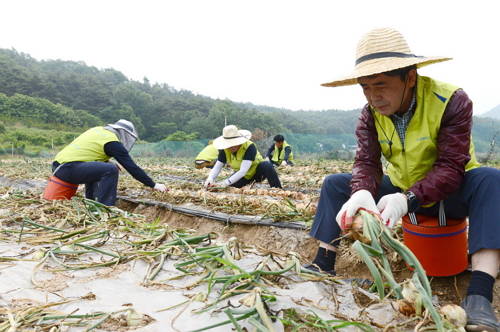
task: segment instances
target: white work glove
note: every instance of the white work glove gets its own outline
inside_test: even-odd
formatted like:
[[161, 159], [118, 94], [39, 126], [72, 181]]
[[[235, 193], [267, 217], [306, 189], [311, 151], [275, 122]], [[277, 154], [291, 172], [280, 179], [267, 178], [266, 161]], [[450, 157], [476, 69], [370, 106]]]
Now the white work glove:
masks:
[[204, 187], [207, 188], [212, 185], [213, 185], [215, 181], [213, 180], [215, 179], [213, 179], [209, 177], [209, 179], [208, 177], [204, 183]]
[[287, 161], [283, 161], [283, 165], [286, 166], [290, 166], [290, 165]]
[[337, 222], [342, 229], [350, 229], [353, 222], [354, 216], [360, 208], [362, 208], [368, 211], [378, 214], [379, 211], [376, 205], [373, 197], [369, 191], [365, 190], [360, 190], [355, 192], [345, 204], [341, 208], [336, 217]]
[[395, 193], [383, 196], [378, 202], [377, 207], [381, 212], [381, 217], [386, 226], [391, 228], [407, 213], [408, 209], [407, 196], [401, 193]]
[[154, 187], [154, 190], [162, 192], [164, 192], [168, 191], [168, 189], [165, 185], [160, 183], [156, 183]]

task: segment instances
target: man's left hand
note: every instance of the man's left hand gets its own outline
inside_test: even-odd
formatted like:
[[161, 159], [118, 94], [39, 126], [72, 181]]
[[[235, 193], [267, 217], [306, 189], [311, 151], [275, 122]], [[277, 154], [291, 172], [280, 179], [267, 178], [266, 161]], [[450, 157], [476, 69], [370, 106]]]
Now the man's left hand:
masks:
[[381, 216], [383, 221], [387, 226], [391, 228], [406, 214], [408, 210], [407, 199], [406, 195], [399, 193], [384, 195], [378, 202], [377, 207], [381, 212]]

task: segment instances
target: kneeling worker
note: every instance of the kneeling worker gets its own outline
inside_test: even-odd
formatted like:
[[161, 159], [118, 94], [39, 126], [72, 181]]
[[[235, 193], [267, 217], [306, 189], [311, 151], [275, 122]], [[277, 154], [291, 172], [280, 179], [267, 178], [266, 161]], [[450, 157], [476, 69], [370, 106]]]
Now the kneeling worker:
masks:
[[[251, 136], [251, 132], [247, 130], [239, 130], [235, 125], [230, 125], [223, 128], [223, 135], [215, 139], [213, 144], [219, 151], [218, 159], [205, 182], [205, 187], [215, 186], [220, 187], [232, 186], [238, 188], [240, 188], [254, 181], [259, 182], [267, 179], [271, 187], [281, 188], [281, 184], [277, 174], [271, 163], [263, 160], [254, 143], [250, 141]], [[236, 172], [226, 180], [214, 184], [215, 180], [223, 167], [226, 163]]]
[[273, 138], [274, 142], [268, 150], [266, 157], [275, 165], [279, 166], [283, 164], [289, 166], [287, 165], [293, 166], [293, 155], [291, 147], [284, 139], [283, 135], [277, 135]]
[[85, 184], [86, 190], [85, 197], [102, 203], [108, 206], [115, 205], [116, 200], [119, 169], [118, 165], [107, 161], [112, 157], [122, 166], [137, 180], [150, 187], [162, 192], [167, 191], [165, 184], [156, 183], [131, 159], [129, 153], [138, 136], [134, 126], [130, 121], [121, 119], [115, 123], [92, 128], [83, 133], [57, 154], [52, 165], [52, 169], [56, 177], [64, 181], [75, 184]]
[[215, 146], [213, 145], [213, 141], [209, 141], [207, 146], [198, 154], [195, 160], [195, 166], [197, 169], [208, 168], [213, 168], [214, 165], [217, 160], [219, 152]]

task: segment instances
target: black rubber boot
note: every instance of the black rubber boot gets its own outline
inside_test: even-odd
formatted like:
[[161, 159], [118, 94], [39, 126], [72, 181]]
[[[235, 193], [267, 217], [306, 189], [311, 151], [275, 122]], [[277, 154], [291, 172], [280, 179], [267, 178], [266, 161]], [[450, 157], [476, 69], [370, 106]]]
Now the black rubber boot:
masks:
[[500, 326], [493, 310], [491, 303], [484, 296], [478, 295], [469, 295], [462, 301], [461, 305], [464, 309], [467, 315], [467, 319], [466, 330], [470, 332], [500, 332]]
[[310, 271], [318, 273], [322, 273], [327, 274], [332, 276], [336, 276], [336, 274], [334, 270], [323, 270], [319, 268], [316, 264], [307, 264], [302, 267]]
[[317, 254], [315, 258], [312, 263], [313, 264], [308, 264], [303, 267], [311, 271], [325, 273], [334, 276], [336, 275], [334, 269], [336, 258], [336, 251], [327, 250], [326, 248], [319, 247]]

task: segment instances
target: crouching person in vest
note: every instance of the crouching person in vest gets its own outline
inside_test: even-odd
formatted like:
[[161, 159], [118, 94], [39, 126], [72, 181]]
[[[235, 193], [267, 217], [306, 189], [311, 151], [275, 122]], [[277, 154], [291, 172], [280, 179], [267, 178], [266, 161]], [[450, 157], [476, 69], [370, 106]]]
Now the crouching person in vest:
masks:
[[[379, 214], [388, 227], [393, 227], [408, 211], [434, 217], [439, 215], [440, 201], [444, 201], [445, 214], [450, 218], [456, 219], [469, 218], [468, 249], [471, 256], [472, 272], [466, 295], [461, 304], [467, 315], [466, 331], [499, 331], [500, 327], [492, 307], [493, 288], [500, 264], [500, 170], [481, 166], [476, 161], [471, 135], [472, 119], [472, 102], [462, 89], [427, 77], [418, 76], [417, 68], [451, 58], [415, 56], [410, 50], [403, 36], [392, 28], [375, 29], [365, 35], [358, 45], [354, 72], [350, 75], [323, 85], [331, 87], [359, 84], [368, 102], [361, 112], [356, 129], [357, 151], [351, 174], [335, 174], [327, 176], [323, 183], [314, 221], [310, 235], [321, 242], [313, 263], [306, 268], [334, 274], [337, 246], [342, 229], [349, 228], [357, 211], [362, 208]], [[384, 175], [381, 160], [382, 154], [388, 162], [387, 175]]]
[[[223, 128], [223, 135], [214, 140], [214, 145], [219, 151], [218, 158], [205, 183], [205, 187], [215, 186], [216, 187], [224, 187], [231, 186], [240, 188], [254, 181], [260, 182], [266, 179], [271, 187], [281, 188], [281, 184], [277, 174], [271, 163], [263, 160], [254, 143], [250, 141], [251, 135], [250, 131], [246, 130], [239, 130], [235, 125], [230, 125]], [[236, 172], [229, 178], [215, 184], [215, 180], [226, 163]]]
[[214, 141], [209, 141], [207, 146], [198, 154], [195, 160], [195, 166], [197, 169], [208, 168], [213, 168], [217, 160], [219, 152], [217, 148], [214, 147], [213, 142]]
[[279, 166], [284, 164], [286, 166], [293, 166], [293, 155], [291, 147], [284, 139], [283, 135], [277, 135], [273, 138], [274, 142], [268, 150], [266, 157], [268, 159], [275, 165]]
[[119, 166], [108, 161], [112, 157], [136, 179], [147, 186], [163, 192], [167, 190], [164, 184], [156, 183], [130, 158], [129, 152], [138, 137], [134, 125], [129, 121], [121, 119], [115, 123], [92, 128], [83, 133], [57, 154], [52, 165], [52, 169], [56, 177], [64, 181], [75, 184], [85, 184], [85, 197], [102, 203], [109, 206], [114, 206], [116, 201]]

